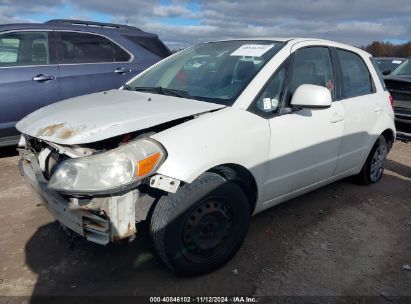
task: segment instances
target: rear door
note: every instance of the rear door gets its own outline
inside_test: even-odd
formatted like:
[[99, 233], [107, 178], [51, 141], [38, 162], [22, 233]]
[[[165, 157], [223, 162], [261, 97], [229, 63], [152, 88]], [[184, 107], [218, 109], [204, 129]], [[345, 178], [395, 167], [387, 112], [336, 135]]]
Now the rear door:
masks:
[[345, 110], [345, 118], [344, 135], [341, 143], [341, 147], [338, 165], [336, 170], [336, 174], [341, 174], [350, 170], [357, 170], [362, 165], [370, 146], [372, 142], [376, 140], [376, 136], [373, 132], [383, 109], [384, 94], [377, 94], [369, 69], [372, 68], [371, 62], [369, 67], [361, 56], [348, 50], [340, 49], [335, 49], [336, 55], [338, 59], [342, 85], [341, 88], [341, 102]]
[[61, 92], [63, 99], [120, 87], [131, 77], [132, 63], [133, 56], [117, 44], [102, 35], [88, 33], [56, 31], [56, 42], [61, 82]]
[[55, 61], [50, 40], [52, 32], [44, 31], [14, 31], [0, 34], [0, 137], [10, 136], [16, 134], [15, 125], [18, 121], [31, 112], [56, 101], [60, 100], [60, 90], [58, 68]]

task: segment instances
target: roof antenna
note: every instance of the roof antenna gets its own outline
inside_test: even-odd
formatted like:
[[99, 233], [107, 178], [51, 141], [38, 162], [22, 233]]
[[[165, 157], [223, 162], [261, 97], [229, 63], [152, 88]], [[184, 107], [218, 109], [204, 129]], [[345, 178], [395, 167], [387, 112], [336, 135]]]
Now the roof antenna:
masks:
[[325, 39], [329, 32], [329, 30], [323, 35], [322, 39]]
[[127, 18], [124, 25], [127, 25], [129, 21], [129, 18]]

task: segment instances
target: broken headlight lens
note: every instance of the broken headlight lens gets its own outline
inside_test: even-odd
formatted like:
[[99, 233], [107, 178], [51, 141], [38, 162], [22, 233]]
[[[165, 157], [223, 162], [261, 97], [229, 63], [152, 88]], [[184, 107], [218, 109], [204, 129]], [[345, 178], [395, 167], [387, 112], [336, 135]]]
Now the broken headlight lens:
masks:
[[48, 183], [48, 187], [54, 190], [68, 193], [89, 194], [101, 192], [107, 192], [135, 184], [145, 177], [154, 173], [165, 159], [165, 151], [161, 145], [153, 140], [145, 138], [119, 147], [110, 151], [79, 158], [65, 160], [59, 165]]

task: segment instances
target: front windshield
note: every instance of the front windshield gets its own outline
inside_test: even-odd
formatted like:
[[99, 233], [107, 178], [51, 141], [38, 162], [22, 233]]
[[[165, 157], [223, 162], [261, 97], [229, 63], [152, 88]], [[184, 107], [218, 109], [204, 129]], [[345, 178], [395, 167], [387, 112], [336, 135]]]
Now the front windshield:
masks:
[[238, 96], [267, 62], [284, 46], [285, 42], [269, 41], [223, 41], [221, 42], [203, 43], [184, 50], [156, 66], [128, 84], [127, 89], [150, 91], [160, 94], [164, 94], [168, 92], [184, 94], [183, 97], [227, 105], [232, 105]]
[[391, 74], [392, 75], [411, 75], [411, 60], [409, 59], [407, 59], [394, 70]]

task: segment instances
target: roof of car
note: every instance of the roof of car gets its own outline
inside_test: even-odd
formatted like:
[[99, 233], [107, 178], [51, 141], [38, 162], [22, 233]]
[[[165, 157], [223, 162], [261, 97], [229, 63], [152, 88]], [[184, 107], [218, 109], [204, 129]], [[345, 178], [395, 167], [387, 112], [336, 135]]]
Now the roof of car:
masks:
[[265, 41], [275, 41], [291, 43], [296, 44], [296, 43], [305, 42], [313, 42], [314, 45], [315, 43], [316, 42], [323, 42], [331, 46], [337, 47], [338, 48], [342, 48], [354, 51], [370, 57], [372, 56], [371, 54], [359, 48], [350, 45], [337, 42], [329, 40], [326, 40], [317, 38], [313, 38], [289, 37], [249, 37], [245, 38], [241, 38], [229, 39], [216, 40], [219, 41], [229, 41], [233, 40], [256, 41], [260, 40]]
[[116, 24], [110, 23], [104, 23], [88, 21], [77, 20], [59, 19], [54, 19], [56, 20], [51, 20], [44, 23], [22, 23], [8, 24], [0, 25], [0, 31], [21, 30], [70, 30], [104, 34], [117, 33], [134, 35], [143, 36], [153, 36], [157, 37], [156, 34], [146, 32], [136, 27], [125, 25]]

